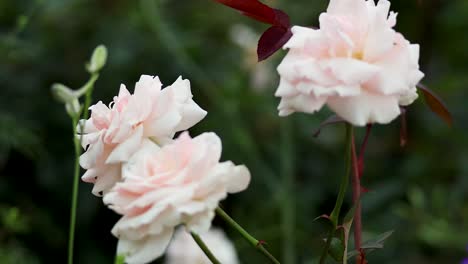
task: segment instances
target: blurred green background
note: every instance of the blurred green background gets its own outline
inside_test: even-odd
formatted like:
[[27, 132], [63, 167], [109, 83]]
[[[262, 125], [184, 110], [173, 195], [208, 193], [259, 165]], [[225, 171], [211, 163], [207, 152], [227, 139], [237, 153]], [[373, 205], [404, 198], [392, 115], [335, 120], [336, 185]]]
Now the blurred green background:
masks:
[[[169, 85], [180, 75], [191, 80], [195, 100], [210, 114], [191, 131], [192, 135], [214, 130], [223, 140], [223, 159], [245, 164], [250, 168], [253, 178], [249, 189], [224, 201], [223, 206], [234, 218], [259, 239], [267, 240], [270, 250], [286, 264], [309, 263], [320, 254], [321, 242], [327, 227], [325, 223], [313, 220], [320, 214], [331, 213], [344, 167], [344, 129], [342, 125], [326, 128], [318, 139], [312, 136], [315, 129], [330, 113], [325, 110], [316, 115], [295, 114], [287, 118], [278, 117], [276, 109], [279, 100], [273, 96], [279, 78], [274, 69], [284, 55], [284, 50], [260, 65], [255, 63], [255, 40], [266, 27], [210, 0], [138, 0], [0, 0], [0, 263], [65, 263], [72, 182], [73, 157], [72, 126], [63, 106], [52, 98], [50, 87], [53, 82], [62, 82], [74, 88], [80, 87], [88, 78], [84, 65], [95, 46], [105, 44], [109, 50], [109, 60], [96, 85], [94, 99], [108, 103], [117, 92], [121, 82], [131, 89], [141, 74], [159, 75], [164, 84]], [[370, 191], [363, 199], [364, 240], [390, 230], [395, 230], [383, 249], [369, 254], [369, 263], [458, 263], [468, 254], [465, 250], [468, 240], [468, 116], [468, 0], [392, 0], [392, 10], [399, 12], [397, 27], [411, 42], [421, 43], [421, 66], [426, 74], [424, 82], [444, 99], [454, 116], [454, 126], [450, 128], [428, 110], [422, 99], [411, 106], [408, 113], [409, 144], [404, 149], [399, 146], [399, 120], [387, 126], [375, 126], [368, 145], [363, 183]], [[119, 217], [103, 205], [100, 199], [91, 195], [91, 184], [80, 183], [75, 263], [112, 263], [117, 241], [109, 231]], [[297, 25], [317, 25], [318, 14], [326, 9], [328, 0], [280, 0], [267, 2], [286, 11]], [[223, 226], [236, 245], [242, 263], [266, 263], [265, 259], [217, 218], [214, 224]], [[357, 138], [362, 140], [364, 129], [359, 129]], [[344, 209], [349, 208], [349, 196]]]

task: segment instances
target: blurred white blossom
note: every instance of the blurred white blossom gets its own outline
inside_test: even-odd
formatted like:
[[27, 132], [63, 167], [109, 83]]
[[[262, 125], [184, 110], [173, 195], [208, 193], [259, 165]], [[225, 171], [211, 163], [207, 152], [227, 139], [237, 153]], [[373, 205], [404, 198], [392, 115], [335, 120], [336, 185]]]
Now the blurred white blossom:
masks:
[[[211, 264], [211, 263], [204, 253], [198, 246], [189, 233], [183, 228], [179, 228], [176, 232], [167, 250], [165, 264]], [[201, 238], [217, 259], [224, 264], [238, 264], [239, 262], [237, 254], [231, 241], [226, 236], [222, 230], [216, 228], [212, 228], [207, 232], [200, 235]]]

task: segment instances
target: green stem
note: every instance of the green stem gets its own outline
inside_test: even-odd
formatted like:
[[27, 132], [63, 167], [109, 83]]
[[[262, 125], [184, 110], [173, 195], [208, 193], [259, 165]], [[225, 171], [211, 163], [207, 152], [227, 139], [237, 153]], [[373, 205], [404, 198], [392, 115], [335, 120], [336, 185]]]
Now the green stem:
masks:
[[281, 263], [262, 245], [262, 242], [256, 239], [245, 230], [223, 210], [219, 207], [217, 207], [215, 211], [216, 211], [217, 215], [224, 219], [230, 226], [238, 231], [245, 240], [246, 240], [254, 247], [269, 259], [272, 263], [279, 264]]
[[97, 80], [99, 78], [99, 74], [97, 73], [93, 73], [87, 83], [84, 85], [79, 89], [75, 91], [74, 92], [77, 97], [81, 97], [84, 94], [88, 94], [93, 88], [94, 84]]
[[89, 108], [90, 107], [92, 96], [93, 91], [95, 82], [96, 82], [99, 77], [99, 73], [93, 73], [88, 81], [80, 90], [84, 89], [86, 91], [85, 96], [85, 101], [83, 109], [83, 113], [82, 118], [84, 119], [88, 119], [89, 115], [88, 107]]
[[336, 201], [335, 206], [330, 216], [330, 221], [332, 222], [332, 226], [329, 231], [327, 239], [320, 258], [320, 264], [325, 263], [333, 236], [335, 232], [336, 228], [338, 224], [338, 220], [345, 195], [348, 187], [349, 181], [349, 177], [351, 168], [350, 163], [351, 165], [351, 148], [353, 140], [353, 128], [351, 124], [346, 124], [346, 143], [345, 156], [346, 158], [345, 163], [346, 170], [345, 168], [345, 173], [342, 178], [340, 184], [339, 193]]
[[115, 262], [113, 263], [118, 264], [125, 264], [125, 256], [121, 255], [117, 255], [115, 259]]
[[80, 140], [76, 136], [76, 130], [78, 123], [78, 117], [74, 117], [72, 121], [73, 129], [73, 138], [75, 154], [75, 161], [73, 182], [72, 197], [70, 216], [69, 238], [68, 245], [68, 264], [73, 264], [73, 253], [75, 232], [77, 203], [79, 182], [80, 171], [79, 158], [81, 151]]
[[193, 232], [191, 232], [191, 236], [192, 236], [194, 240], [200, 248], [205, 254], [208, 258], [213, 264], [221, 264], [221, 262], [217, 260], [217, 259], [210, 250], [207, 246], [203, 241], [199, 235]]
[[[74, 241], [75, 235], [76, 215], [78, 200], [79, 185], [80, 171], [79, 159], [81, 154], [81, 147], [82, 137], [77, 138], [77, 128], [79, 121], [80, 116], [78, 115], [72, 119], [73, 131], [73, 138], [75, 154], [75, 162], [72, 192], [72, 197], [70, 217], [69, 239], [68, 244], [68, 264], [72, 264], [73, 262]], [[88, 108], [89, 108], [91, 101], [91, 96], [93, 91], [94, 85], [100, 74], [96, 73], [93, 73], [88, 81], [78, 92], [79, 93], [86, 92], [84, 106], [82, 110], [82, 118], [86, 120], [89, 116]], [[83, 131], [83, 127], [81, 123], [81, 131]]]

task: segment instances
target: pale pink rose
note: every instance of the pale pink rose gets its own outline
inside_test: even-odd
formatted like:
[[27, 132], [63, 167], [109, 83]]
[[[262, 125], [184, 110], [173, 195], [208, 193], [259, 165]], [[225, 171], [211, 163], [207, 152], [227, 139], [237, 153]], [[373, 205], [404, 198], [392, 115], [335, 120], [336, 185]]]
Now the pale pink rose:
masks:
[[175, 227], [183, 223], [189, 230], [198, 233], [206, 232], [210, 228], [215, 209], [220, 201], [226, 197], [228, 193], [235, 193], [243, 190], [248, 186], [250, 179], [250, 174], [246, 166], [236, 166], [231, 162], [219, 162], [222, 148], [220, 138], [215, 133], [205, 133], [192, 139], [187, 133], [183, 133], [179, 138], [161, 148], [147, 140], [139, 151], [123, 167], [123, 181], [116, 184], [104, 197], [104, 203], [119, 214], [124, 215], [112, 229], [112, 233], [119, 238], [117, 253], [125, 255], [127, 263], [147, 263], [162, 255], [170, 240]]
[[[161, 144], [171, 140], [176, 132], [188, 129], [204, 118], [206, 112], [193, 101], [190, 86], [190, 82], [179, 77], [171, 86], [161, 89], [162, 85], [158, 77], [143, 75], [136, 84], [134, 94], [130, 94], [122, 83], [118, 96], [114, 97], [113, 102], [108, 106], [104, 105], [101, 101], [90, 107], [91, 117], [87, 120], [82, 120], [83, 130], [83, 139], [82, 144], [86, 151], [80, 158], [80, 165], [87, 170], [82, 179], [86, 182], [94, 183], [93, 193], [96, 195], [107, 192], [115, 183], [121, 179], [121, 169], [122, 163], [128, 160], [140, 147], [144, 138], [149, 138]], [[81, 124], [77, 129], [81, 131]]]
[[[178, 228], [174, 235], [174, 236], [168, 247], [166, 252], [165, 263], [168, 264], [211, 264], [211, 261], [206, 256], [196, 243], [190, 234], [183, 228]], [[203, 241], [219, 261], [224, 264], [238, 264], [239, 262], [235, 248], [230, 240], [229, 240], [221, 229], [213, 228], [209, 230], [209, 231], [199, 235]]]
[[356, 126], [363, 126], [369, 123], [389, 123], [400, 114], [400, 106], [409, 105], [418, 97], [415, 86], [425, 75], [418, 69], [419, 45], [411, 44], [399, 33], [395, 32], [396, 14], [391, 11], [389, 15], [390, 1], [380, 0], [377, 5], [371, 0], [331, 0], [327, 12], [320, 15], [320, 30], [296, 26], [292, 28], [293, 36], [283, 47], [290, 50], [278, 68], [281, 79], [275, 95], [282, 98], [278, 108], [280, 116], [285, 116], [297, 111], [311, 113], [320, 110], [325, 104], [339, 116]]

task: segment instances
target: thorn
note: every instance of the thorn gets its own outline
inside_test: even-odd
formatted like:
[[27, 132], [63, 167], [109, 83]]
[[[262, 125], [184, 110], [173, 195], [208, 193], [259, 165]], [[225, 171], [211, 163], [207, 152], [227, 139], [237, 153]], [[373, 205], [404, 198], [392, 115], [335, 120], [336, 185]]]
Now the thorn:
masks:
[[363, 249], [361, 247], [359, 250], [359, 264], [368, 264], [368, 263], [365, 258], [365, 253]]
[[360, 187], [361, 191], [362, 194], [367, 193], [370, 191], [369, 189], [362, 186]]
[[267, 244], [266, 241], [262, 240], [258, 240], [258, 242], [256, 246], [259, 247]]

